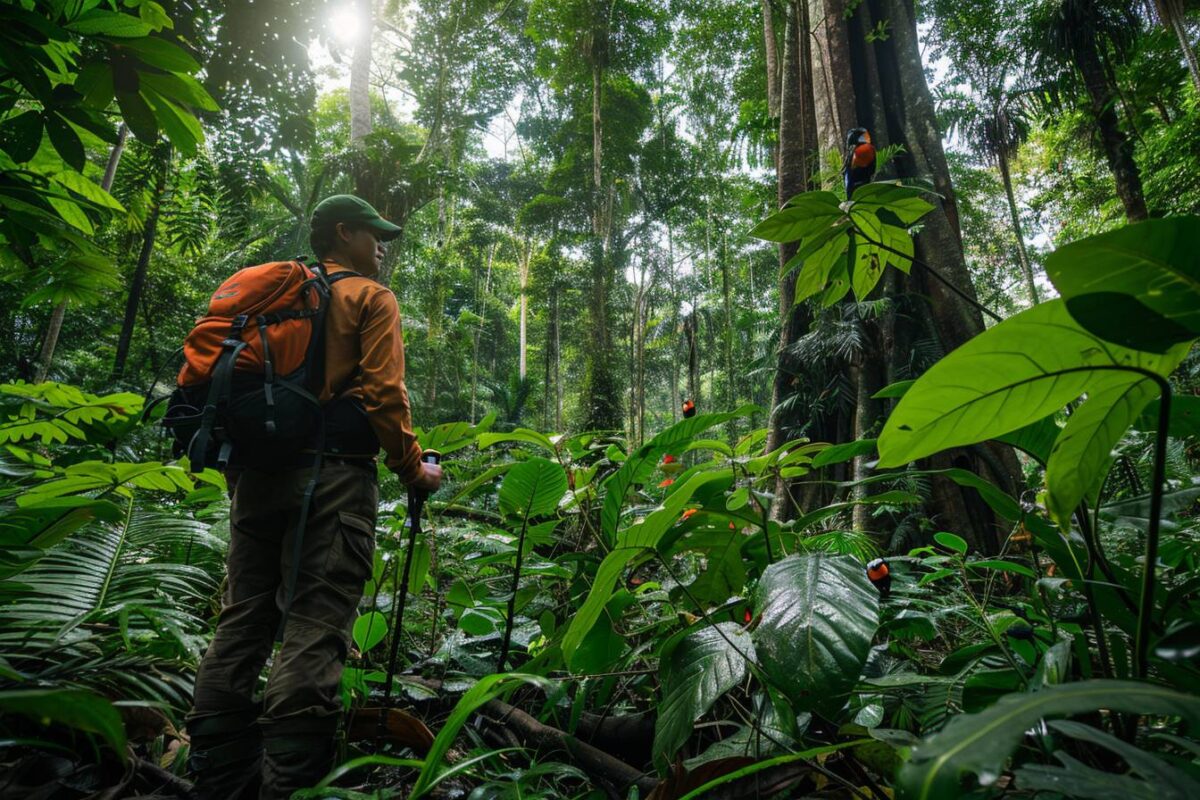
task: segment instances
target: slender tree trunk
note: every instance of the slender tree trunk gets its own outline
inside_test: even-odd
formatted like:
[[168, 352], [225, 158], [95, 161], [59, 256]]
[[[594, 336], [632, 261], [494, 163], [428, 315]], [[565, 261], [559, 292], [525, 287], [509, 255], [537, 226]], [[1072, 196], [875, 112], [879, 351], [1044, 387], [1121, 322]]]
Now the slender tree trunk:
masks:
[[529, 275], [532, 245], [527, 241], [519, 243], [518, 267], [519, 271], [519, 380], [523, 383], [527, 376], [527, 327]]
[[130, 349], [139, 306], [144, 288], [155, 240], [157, 227], [170, 164], [170, 148], [165, 145], [159, 145], [161, 154], [157, 168], [157, 175], [153, 195], [153, 202], [144, 225], [142, 245], [130, 286], [124, 313], [123, 323], [118, 342], [111, 379], [115, 383], [122, 378]]
[[1196, 94], [1200, 97], [1200, 62], [1197, 57], [1196, 51], [1189, 38], [1186, 22], [1183, 0], [1154, 0], [1161, 21], [1175, 33], [1185, 58]]
[[[600, 52], [592, 52], [592, 127], [593, 131], [592, 220], [593, 231], [590, 244], [591, 296], [589, 300], [590, 340], [585, 350], [586, 368], [583, 401], [586, 428], [597, 430], [619, 429], [623, 425], [619, 391], [613, 371], [613, 358], [608, 317], [608, 290], [610, 279], [610, 262], [606, 238], [610, 235], [612, 199], [605, 194], [602, 171], [602, 138], [603, 132], [602, 101], [603, 72]], [[593, 50], [602, 50], [600, 40], [607, 37], [607, 31], [596, 30], [593, 34]]]
[[774, 24], [774, 17], [771, 0], [761, 0], [764, 39], [766, 59], [766, 80], [768, 104], [768, 113], [773, 117], [777, 117], [780, 112], [780, 70], [776, 34]]
[[[54, 308], [50, 317], [39, 356], [35, 382], [40, 383], [47, 379], [65, 316], [67, 301], [62, 299]], [[100, 187], [106, 192], [111, 190], [117, 169], [124, 150], [128, 135], [128, 127], [123, 121], [118, 128], [118, 140], [111, 149]]]
[[1040, 300], [1033, 272], [1032, 266], [1025, 243], [1019, 212], [1014, 193], [1008, 156], [1005, 152], [1001, 151], [998, 155], [998, 165], [1011, 216], [1020, 264], [1027, 283], [1032, 303], [1037, 304]]
[[1083, 78], [1090, 101], [1092, 115], [1099, 130], [1103, 147], [1109, 167], [1115, 179], [1117, 194], [1123, 205], [1128, 221], [1134, 222], [1146, 219], [1148, 214], [1139, 170], [1134, 160], [1132, 144], [1120, 127], [1115, 109], [1114, 93], [1107, 76], [1094, 35], [1081, 31], [1073, 40], [1072, 56]]

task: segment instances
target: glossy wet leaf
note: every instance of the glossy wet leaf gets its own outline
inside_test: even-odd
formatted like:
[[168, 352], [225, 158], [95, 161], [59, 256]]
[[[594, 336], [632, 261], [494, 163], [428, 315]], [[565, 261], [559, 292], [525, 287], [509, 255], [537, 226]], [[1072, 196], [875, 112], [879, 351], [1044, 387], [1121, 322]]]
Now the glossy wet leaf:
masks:
[[670, 763], [679, 747], [690, 737], [695, 722], [726, 692], [743, 681], [747, 673], [747, 658], [752, 662], [755, 656], [754, 647], [749, 635], [733, 622], [722, 622], [716, 626], [704, 627], [682, 639], [660, 665], [662, 700], [658, 706], [653, 751], [654, 760], [660, 764]]
[[761, 665], [776, 686], [785, 692], [797, 710], [836, 711], [859, 677], [878, 623], [879, 595], [866, 576], [862, 563], [847, 556], [814, 553], [787, 557], [765, 569], [758, 587], [758, 603], [761, 620], [753, 635]]

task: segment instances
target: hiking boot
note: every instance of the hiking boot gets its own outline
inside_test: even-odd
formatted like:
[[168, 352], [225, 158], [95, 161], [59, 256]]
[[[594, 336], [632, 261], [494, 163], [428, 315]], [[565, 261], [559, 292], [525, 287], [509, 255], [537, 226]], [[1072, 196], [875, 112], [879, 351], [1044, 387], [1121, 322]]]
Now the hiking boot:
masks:
[[253, 800], [258, 796], [262, 774], [263, 752], [262, 732], [256, 721], [259, 708], [245, 711], [190, 720], [187, 727], [190, 738], [189, 760], [188, 765], [194, 781], [194, 797], [198, 800]]
[[313, 787], [333, 769], [335, 758], [335, 735], [339, 721], [339, 716], [295, 718], [263, 723], [265, 757], [263, 761], [262, 786], [258, 800], [288, 800], [296, 790]]

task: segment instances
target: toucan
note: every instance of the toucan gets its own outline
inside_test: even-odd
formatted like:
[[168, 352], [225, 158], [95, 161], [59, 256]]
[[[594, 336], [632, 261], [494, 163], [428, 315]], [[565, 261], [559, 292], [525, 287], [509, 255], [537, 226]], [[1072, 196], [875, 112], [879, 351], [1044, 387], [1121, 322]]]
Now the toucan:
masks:
[[847, 135], [843, 174], [847, 200], [852, 199], [854, 190], [872, 181], [876, 167], [876, 150], [872, 142], [870, 132], [865, 128], [857, 127], [850, 130]]
[[866, 569], [867, 576], [869, 580], [875, 587], [879, 591], [882, 598], [886, 598], [890, 595], [891, 579], [890, 566], [886, 560], [882, 558], [876, 558], [867, 564]]

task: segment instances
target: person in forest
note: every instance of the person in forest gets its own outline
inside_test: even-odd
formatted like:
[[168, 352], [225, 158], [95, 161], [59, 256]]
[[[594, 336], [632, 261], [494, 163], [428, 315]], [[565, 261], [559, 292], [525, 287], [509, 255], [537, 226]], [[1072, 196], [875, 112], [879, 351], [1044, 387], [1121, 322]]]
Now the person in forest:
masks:
[[[193, 708], [187, 720], [197, 796], [206, 800], [232, 800], [239, 797], [283, 798], [318, 781], [332, 767], [335, 735], [341, 716], [339, 684], [357, 605], [372, 570], [378, 494], [376, 459], [382, 444], [387, 466], [409, 485], [425, 492], [435, 491], [441, 482], [441, 467], [423, 462], [411, 424], [400, 314], [395, 294], [375, 280], [384, 254], [384, 244], [401, 232], [364, 201], [348, 194], [325, 198], [312, 213], [310, 242], [327, 275], [350, 271], [352, 275], [333, 281], [325, 331], [325, 375], [322, 393], [326, 432], [319, 476], [302, 536], [298, 569], [290, 563], [303, 501], [316, 453], [311, 451], [282, 471], [242, 470], [232, 493], [227, 588], [216, 631], [197, 673]], [[282, 618], [281, 642], [260, 701], [255, 696], [259, 678]], [[285, 612], [279, 598], [287, 596], [281, 575], [295, 575], [294, 601]]]

